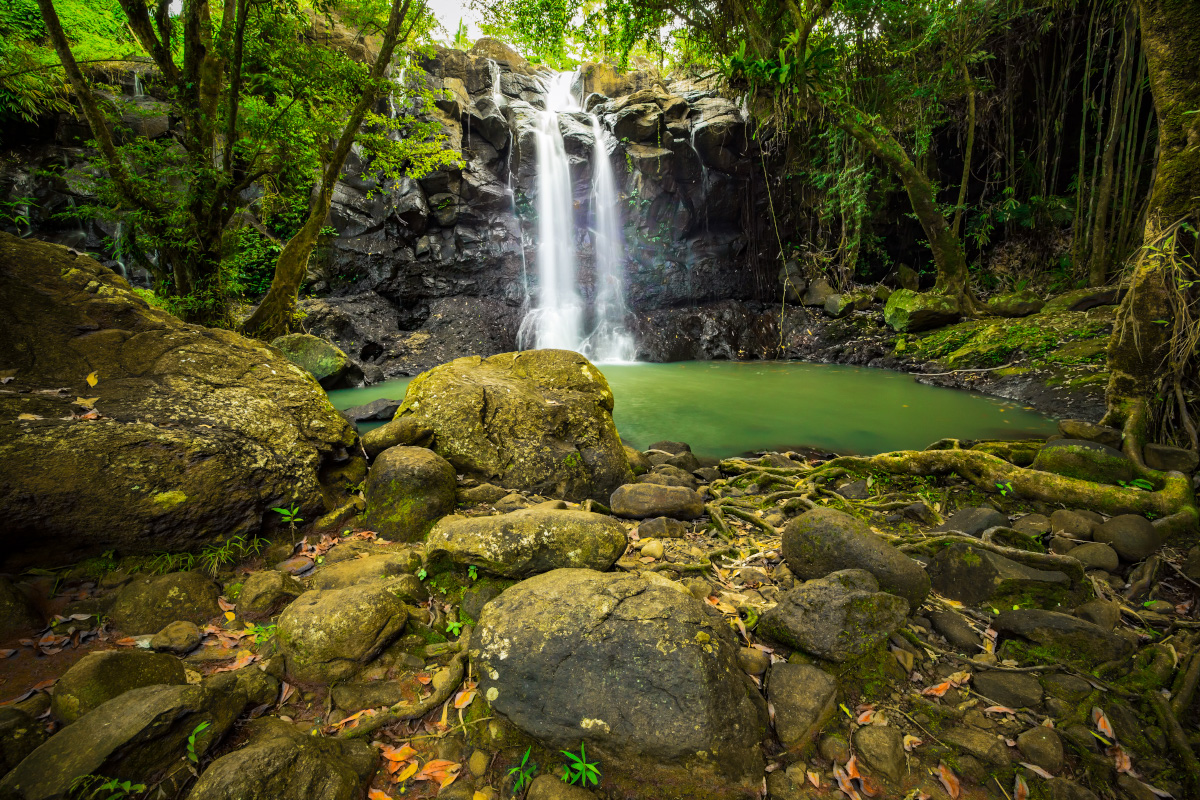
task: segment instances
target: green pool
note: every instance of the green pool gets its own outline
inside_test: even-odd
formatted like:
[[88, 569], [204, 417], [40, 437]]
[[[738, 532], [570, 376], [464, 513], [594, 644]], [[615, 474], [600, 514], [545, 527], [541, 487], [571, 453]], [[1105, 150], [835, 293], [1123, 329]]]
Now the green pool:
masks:
[[[1056, 432], [1052, 419], [1008, 402], [972, 393], [920, 385], [910, 375], [869, 368], [790, 362], [734, 362], [714, 361], [661, 364], [600, 365], [615, 394], [614, 420], [625, 443], [641, 448], [661, 439], [686, 441], [697, 454], [726, 457], [758, 450], [784, 450], [807, 446], [843, 453], [871, 454], [900, 449], [919, 449], [941, 438], [1013, 438], [1040, 437]], [[402, 398], [409, 379], [399, 379], [364, 388], [329, 392], [332, 403], [339, 409], [364, 404], [379, 398]]]

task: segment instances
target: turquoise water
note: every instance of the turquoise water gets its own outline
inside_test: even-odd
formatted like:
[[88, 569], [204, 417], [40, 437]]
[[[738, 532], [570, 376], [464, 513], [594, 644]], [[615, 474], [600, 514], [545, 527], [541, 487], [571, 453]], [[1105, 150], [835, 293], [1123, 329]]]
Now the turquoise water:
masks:
[[[842, 453], [871, 454], [901, 449], [920, 449], [941, 438], [1038, 438], [1056, 432], [1052, 419], [1008, 402], [972, 393], [922, 385], [906, 374], [869, 368], [790, 362], [734, 362], [714, 361], [659, 364], [600, 365], [615, 395], [614, 419], [624, 442], [639, 448], [664, 439], [688, 442], [695, 453], [723, 458], [759, 450], [786, 450], [807, 446]], [[383, 397], [401, 399], [410, 379], [399, 379], [360, 389], [331, 391], [329, 397], [339, 410]]]

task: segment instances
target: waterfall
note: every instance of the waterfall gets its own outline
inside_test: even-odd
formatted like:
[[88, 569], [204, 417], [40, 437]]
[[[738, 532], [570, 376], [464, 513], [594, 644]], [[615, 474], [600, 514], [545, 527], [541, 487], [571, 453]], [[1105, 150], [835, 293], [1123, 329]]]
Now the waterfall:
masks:
[[615, 179], [598, 116], [589, 113], [594, 138], [591, 234], [594, 248], [594, 299], [591, 330], [585, 335], [586, 308], [578, 289], [574, 200], [569, 165], [558, 120], [558, 114], [582, 112], [579, 102], [570, 91], [573, 73], [558, 73], [546, 85], [546, 110], [537, 112], [537, 195], [536, 200], [538, 245], [536, 263], [538, 286], [533, 305], [522, 321], [518, 335], [518, 348], [555, 348], [575, 350], [598, 362], [626, 362], [634, 360], [635, 343], [623, 325], [626, 312], [623, 281], [624, 253], [621, 218]]
[[593, 330], [581, 348], [583, 354], [598, 362], [629, 362], [635, 360], [635, 342], [624, 326], [626, 312], [623, 272], [624, 246], [619, 201], [611, 163], [605, 141], [606, 134], [600, 124], [598, 116], [590, 114], [594, 139], [592, 201], [595, 299], [593, 313]]
[[537, 151], [537, 195], [536, 199], [538, 244], [536, 266], [539, 286], [533, 309], [525, 316], [518, 335], [518, 346], [524, 349], [532, 339], [532, 347], [580, 350], [583, 336], [583, 302], [577, 290], [577, 269], [575, 251], [574, 201], [568, 160], [558, 122], [558, 113], [580, 110], [570, 91], [571, 73], [559, 73], [551, 80], [546, 93], [546, 110], [537, 112], [535, 138]]
[[133, 75], [133, 97], [140, 97], [144, 96], [144, 91], [140, 80], [140, 76], [138, 72], [134, 70]]

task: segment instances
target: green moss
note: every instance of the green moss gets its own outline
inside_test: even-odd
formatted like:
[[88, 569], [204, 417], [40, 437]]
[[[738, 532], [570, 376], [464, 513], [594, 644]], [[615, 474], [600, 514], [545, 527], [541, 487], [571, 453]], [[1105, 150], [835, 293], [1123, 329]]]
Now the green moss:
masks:
[[997, 320], [987, 319], [965, 321], [917, 338], [910, 346], [914, 355], [919, 358], [938, 361], [952, 368], [975, 368], [1001, 365], [1021, 357], [1031, 358], [1034, 363], [1074, 364], [1095, 363], [1107, 342], [1106, 332], [1111, 321], [1107, 315], [1081, 312], [1061, 312], [1049, 314], [1045, 312], [1025, 318]]
[[850, 708], [860, 702], [880, 699], [890, 694], [896, 684], [904, 682], [907, 677], [895, 658], [888, 649], [886, 642], [882, 642], [859, 658], [838, 664], [821, 663], [821, 667], [834, 675], [838, 685], [838, 697]]

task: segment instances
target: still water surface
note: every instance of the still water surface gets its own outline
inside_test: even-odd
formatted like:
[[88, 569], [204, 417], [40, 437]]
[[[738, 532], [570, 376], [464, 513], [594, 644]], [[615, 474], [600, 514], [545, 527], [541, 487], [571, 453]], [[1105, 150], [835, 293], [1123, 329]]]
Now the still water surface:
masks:
[[[941, 438], [1010, 438], [1041, 437], [1056, 432], [1052, 419], [1008, 402], [972, 393], [922, 385], [906, 374], [869, 368], [792, 362], [712, 362], [600, 365], [615, 395], [614, 419], [624, 442], [639, 448], [664, 439], [688, 442], [695, 453], [723, 458], [758, 450], [785, 450], [808, 446], [843, 453], [871, 454], [901, 449], [919, 449]], [[332, 405], [341, 409], [383, 398], [401, 399], [410, 379], [405, 378], [358, 389], [330, 391]]]

